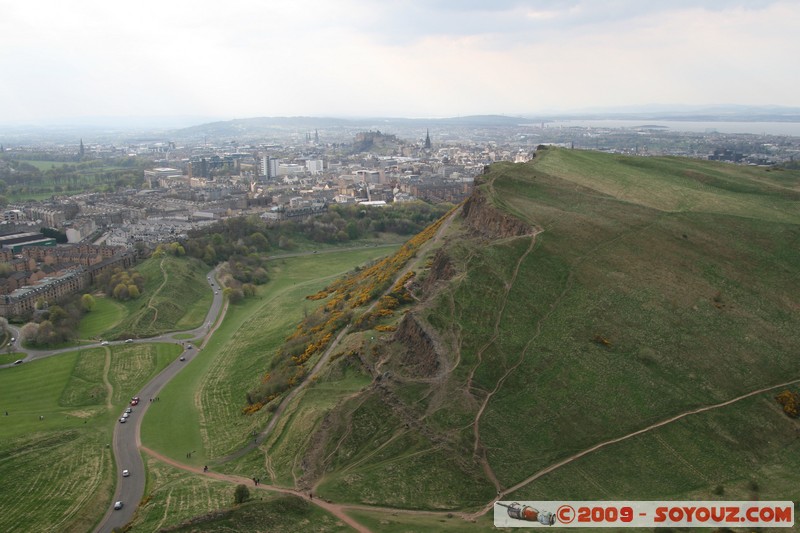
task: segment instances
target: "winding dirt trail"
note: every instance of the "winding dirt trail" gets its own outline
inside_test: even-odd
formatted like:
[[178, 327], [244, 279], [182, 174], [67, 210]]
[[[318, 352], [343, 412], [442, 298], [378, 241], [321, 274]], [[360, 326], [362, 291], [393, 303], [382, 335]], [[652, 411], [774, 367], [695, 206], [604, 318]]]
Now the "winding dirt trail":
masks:
[[154, 313], [153, 318], [151, 321], [151, 325], [155, 323], [157, 319], [158, 313], [158, 309], [152, 304], [153, 300], [161, 291], [166, 284], [168, 280], [168, 275], [164, 267], [164, 260], [163, 256], [159, 264], [159, 267], [161, 271], [163, 276], [163, 280], [159, 287], [155, 290], [148, 301], [147, 305], [149, 309], [152, 309]]
[[141, 451], [162, 462], [179, 469], [200, 475], [204, 475], [217, 480], [227, 482], [235, 485], [245, 484], [252, 490], [262, 490], [287, 494], [301, 498], [325, 510], [360, 533], [372, 533], [369, 529], [356, 521], [344, 512], [345, 507], [341, 505], [330, 503], [324, 500], [315, 499], [307, 493], [296, 490], [263, 483], [253, 487], [253, 480], [245, 477], [215, 472], [210, 470], [205, 473], [201, 468], [183, 464], [143, 446], [139, 446]]
[[110, 348], [106, 346], [104, 352], [105, 350], [105, 357], [103, 373], [103, 382], [107, 391], [106, 407], [110, 410], [113, 408], [112, 402], [113, 388], [108, 378], [110, 369], [111, 361], [111, 352]]
[[[493, 335], [477, 352], [477, 363], [470, 371], [467, 382], [467, 390], [472, 391], [474, 374], [483, 362], [483, 353], [493, 345], [499, 336], [499, 327], [505, 312], [508, 297], [515, 283], [522, 263], [532, 251], [535, 245], [537, 232], [530, 235], [530, 245], [517, 261], [510, 280], [505, 283], [505, 293], [495, 322]], [[524, 351], [520, 360], [507, 371], [500, 379], [493, 390], [486, 394], [477, 412], [472, 425], [474, 442], [473, 454], [479, 457], [479, 461], [485, 474], [499, 492], [501, 486], [488, 460], [485, 450], [481, 444], [480, 431], [480, 420], [484, 411], [493, 395], [500, 387], [506, 378], [521, 362], [524, 357]]]
[[[674, 416], [620, 437], [604, 441], [553, 464], [539, 471], [516, 484], [500, 492], [497, 499], [501, 499], [505, 496], [525, 486], [539, 478], [591, 453], [610, 445], [635, 437], [689, 416], [725, 407], [745, 399], [780, 388], [800, 383], [800, 378], [787, 382], [758, 389], [723, 402], [694, 409]], [[474, 518], [482, 515], [494, 508], [494, 500], [478, 512], [469, 516]]]

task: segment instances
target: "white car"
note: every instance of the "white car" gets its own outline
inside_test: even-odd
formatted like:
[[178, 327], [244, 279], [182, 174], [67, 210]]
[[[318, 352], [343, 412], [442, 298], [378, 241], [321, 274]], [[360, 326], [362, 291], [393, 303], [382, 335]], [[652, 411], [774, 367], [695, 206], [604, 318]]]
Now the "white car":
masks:
[[129, 338], [124, 341], [126, 343], [132, 343], [134, 342], [133, 339]]
[[125, 477], [129, 477], [130, 474], [128, 470], [127, 469], [122, 471], [122, 476]]
[[115, 501], [114, 508], [115, 510], [119, 510], [122, 509], [123, 505], [123, 502], [121, 501], [117, 501], [116, 503]]
[[107, 346], [109, 345], [109, 341], [103, 341], [99, 344], [101, 344], [101, 346]]
[[129, 417], [129, 413], [125, 412], [126, 413], [123, 413], [122, 417], [123, 419], [127, 419]]
[[121, 417], [119, 420], [120, 423], [124, 423], [128, 420], [124, 417]]
[[132, 409], [131, 407], [127, 407], [125, 411], [126, 414], [132, 413]]

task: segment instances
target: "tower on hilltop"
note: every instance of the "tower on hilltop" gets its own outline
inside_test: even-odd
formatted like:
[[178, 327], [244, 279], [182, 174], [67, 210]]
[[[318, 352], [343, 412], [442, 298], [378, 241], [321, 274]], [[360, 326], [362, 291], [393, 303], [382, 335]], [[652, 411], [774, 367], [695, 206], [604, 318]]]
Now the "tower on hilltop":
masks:
[[425, 149], [431, 149], [431, 141], [429, 133], [429, 130], [426, 129], [426, 136], [424, 146]]

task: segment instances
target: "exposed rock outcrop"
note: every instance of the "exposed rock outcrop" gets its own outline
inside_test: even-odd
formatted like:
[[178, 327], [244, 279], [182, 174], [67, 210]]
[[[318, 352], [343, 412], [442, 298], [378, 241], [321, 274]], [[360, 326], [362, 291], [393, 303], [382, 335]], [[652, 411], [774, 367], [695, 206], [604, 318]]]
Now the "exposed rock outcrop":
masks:
[[439, 350], [433, 333], [427, 330], [430, 329], [412, 313], [407, 313], [399, 325], [393, 339], [405, 348], [396, 360], [402, 367], [402, 373], [410, 377], [432, 377], [438, 374], [443, 364], [442, 355]]
[[420, 283], [417, 291], [422, 299], [426, 297], [424, 296], [431, 294], [437, 282], [450, 280], [455, 274], [456, 270], [450, 258], [443, 248], [439, 248], [433, 258], [427, 275], [424, 280]]
[[470, 197], [465, 203], [462, 209], [462, 215], [468, 227], [473, 231], [486, 238], [496, 239], [530, 234], [534, 229], [525, 222], [495, 208], [488, 199], [484, 190], [476, 187]]

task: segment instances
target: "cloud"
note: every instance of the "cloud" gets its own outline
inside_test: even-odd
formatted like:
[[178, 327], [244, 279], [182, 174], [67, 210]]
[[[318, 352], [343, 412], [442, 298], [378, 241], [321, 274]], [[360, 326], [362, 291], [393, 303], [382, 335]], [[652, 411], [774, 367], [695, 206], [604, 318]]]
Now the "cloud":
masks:
[[800, 77], [785, 61], [800, 52], [800, 41], [795, 36], [800, 16], [793, 2], [767, 1], [676, 0], [668, 2], [562, 0], [538, 1], [417, 0], [376, 2], [365, 0], [302, 0], [259, 2], [229, 0], [222, 4], [205, 0], [140, 1], [132, 4], [87, 0], [75, 5], [57, 0], [9, 3], [0, 19], [0, 92], [0, 121], [33, 120], [85, 115], [212, 115], [233, 116], [322, 114], [440, 116], [483, 113], [521, 113], [558, 108], [655, 103], [766, 103], [800, 105], [796, 90]]

